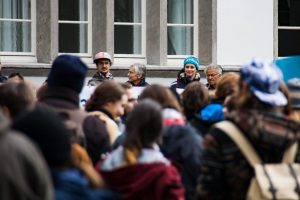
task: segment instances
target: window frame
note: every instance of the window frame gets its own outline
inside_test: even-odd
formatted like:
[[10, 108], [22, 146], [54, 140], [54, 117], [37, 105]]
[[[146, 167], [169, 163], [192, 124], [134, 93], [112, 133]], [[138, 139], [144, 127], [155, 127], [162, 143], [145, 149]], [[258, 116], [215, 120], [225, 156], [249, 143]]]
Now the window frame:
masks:
[[29, 52], [20, 52], [4, 51], [0, 51], [1, 61], [2, 62], [16, 62], [20, 61], [29, 62], [37, 62], [36, 55], [36, 0], [30, 0], [31, 7], [30, 10], [31, 18], [29, 19], [16, 19], [0, 18], [0, 21], [20, 22], [30, 22], [31, 24], [31, 51]]
[[[63, 52], [59, 52], [59, 30], [58, 33], [58, 55], [67, 54], [71, 55], [75, 55], [83, 58], [84, 61], [88, 63], [90, 62], [90, 59], [84, 59], [87, 58], [91, 58], [92, 54], [92, 0], [86, 0], [87, 2], [87, 21], [79, 21], [63, 20], [59, 20], [59, 17], [58, 20], [58, 26], [59, 28], [59, 24], [87, 24], [87, 53], [75, 53]], [[59, 14], [59, 7], [58, 9], [58, 16]]]
[[[193, 54], [191, 55], [167, 55], [168, 60], [168, 64], [171, 63], [176, 64], [179, 62], [175, 60], [176, 59], [182, 59], [187, 57], [188, 56], [198, 56], [198, 19], [199, 14], [198, 9], [198, 0], [193, 0], [193, 24], [177, 24], [167, 23], [167, 28], [170, 27], [193, 27]], [[174, 58], [175, 62], [172, 62], [172, 58], [173, 60]], [[168, 47], [168, 44], [167, 45]]]
[[274, 1], [274, 11], [275, 9], [274, 16], [274, 25], [275, 23], [274, 37], [275, 45], [274, 43], [275, 48], [274, 51], [275, 55], [273, 55], [277, 58], [283, 58], [287, 56], [283, 56], [279, 57], [279, 30], [287, 30], [296, 31], [300, 31], [300, 26], [279, 26], [279, 10], [278, 8], [279, 4], [279, 0], [275, 0], [277, 1]]
[[[141, 54], [118, 54], [114, 53], [114, 58], [115, 58], [117, 62], [123, 63], [125, 62], [121, 59], [124, 58], [133, 58], [131, 59], [137, 58], [141, 59], [142, 58], [146, 58], [146, 0], [140, 0], [141, 2], [141, 22], [115, 22], [114, 20], [114, 31], [115, 29], [115, 25], [131, 25], [129, 26], [140, 25], [141, 27]], [[127, 63], [126, 61], [125, 63]]]

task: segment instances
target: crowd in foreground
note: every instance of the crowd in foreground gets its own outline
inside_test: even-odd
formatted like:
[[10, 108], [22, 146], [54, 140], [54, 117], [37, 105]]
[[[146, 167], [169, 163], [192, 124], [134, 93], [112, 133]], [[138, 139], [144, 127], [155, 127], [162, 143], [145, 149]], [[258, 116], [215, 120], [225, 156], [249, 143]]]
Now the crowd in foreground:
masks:
[[[0, 86], [0, 158], [3, 162], [0, 166], [0, 199], [55, 199], [60, 200], [93, 199], [155, 199], [159, 200], [186, 199], [247, 199], [252, 178], [257, 175], [251, 160], [241, 146], [229, 132], [238, 132], [257, 155], [257, 159], [262, 163], [281, 163], [287, 151], [291, 157], [290, 163], [300, 163], [300, 152], [298, 144], [300, 137], [300, 79], [294, 78], [284, 81], [279, 67], [289, 64], [291, 59], [299, 65], [287, 66], [300, 68], [300, 57], [291, 57], [276, 63], [271, 61], [253, 60], [242, 66], [239, 73], [230, 72], [224, 73], [222, 67], [218, 65], [207, 66], [204, 71], [208, 83], [205, 85], [200, 82], [200, 61], [194, 57], [186, 58], [176, 80], [168, 88], [158, 84], [149, 85], [146, 81], [146, 65], [136, 63], [130, 66], [127, 83], [117, 83], [110, 71], [113, 58], [106, 52], [100, 52], [94, 56], [97, 71], [87, 85], [96, 87], [84, 106], [80, 106], [79, 95], [83, 87], [88, 68], [78, 57], [70, 55], [60, 55], [55, 59], [45, 82], [41, 87], [33, 89], [24, 79], [8, 79], [4, 77]], [[133, 91], [133, 87], [145, 87], [137, 99]], [[276, 190], [270, 190], [268, 194], [276, 198]]]

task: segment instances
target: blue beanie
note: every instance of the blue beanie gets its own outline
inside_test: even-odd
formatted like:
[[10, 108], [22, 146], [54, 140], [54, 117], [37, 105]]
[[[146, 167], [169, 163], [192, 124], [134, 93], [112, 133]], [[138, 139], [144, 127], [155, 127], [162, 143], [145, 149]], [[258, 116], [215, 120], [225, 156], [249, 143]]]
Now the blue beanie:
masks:
[[49, 87], [62, 87], [70, 89], [80, 93], [84, 84], [85, 77], [87, 73], [88, 68], [87, 67], [81, 60], [79, 57], [71, 55], [59, 55], [54, 61], [52, 65], [52, 67], [48, 76], [47, 83]]
[[185, 59], [183, 65], [184, 63], [184, 68], [186, 64], [193, 64], [196, 68], [196, 70], [199, 70], [200, 62], [196, 57], [189, 57]]

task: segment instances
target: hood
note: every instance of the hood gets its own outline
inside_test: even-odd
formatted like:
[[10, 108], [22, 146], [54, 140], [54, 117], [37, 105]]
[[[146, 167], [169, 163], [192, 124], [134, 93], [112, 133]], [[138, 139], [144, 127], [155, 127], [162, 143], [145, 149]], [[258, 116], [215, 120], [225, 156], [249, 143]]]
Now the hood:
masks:
[[[177, 170], [172, 166], [165, 165], [164, 163], [152, 163], [150, 164], [143, 164], [133, 165], [121, 168], [111, 171], [101, 171], [101, 174], [105, 180], [107, 184], [111, 189], [120, 193], [123, 200], [124, 199], [141, 199], [146, 200], [155, 199], [159, 200], [168, 199], [175, 199], [174, 196], [179, 197], [176, 199], [183, 199], [184, 190], [183, 190]], [[173, 195], [167, 194], [172, 191]]]
[[261, 149], [268, 151], [277, 150], [280, 152], [284, 151], [287, 148], [300, 139], [300, 124], [287, 118], [287, 117], [280, 113], [269, 112], [265, 112], [253, 110], [244, 110], [240, 111], [234, 111], [228, 114], [228, 119], [234, 121], [239, 127], [253, 143], [253, 144]]
[[162, 113], [163, 115], [163, 124], [166, 126], [178, 125], [183, 126], [187, 123], [186, 122], [184, 118], [181, 113], [176, 110], [172, 108], [165, 108]]
[[223, 107], [223, 105], [222, 104], [214, 103], [215, 104], [210, 104], [204, 107], [200, 112], [200, 116], [201, 120], [211, 122], [216, 122], [224, 120]]

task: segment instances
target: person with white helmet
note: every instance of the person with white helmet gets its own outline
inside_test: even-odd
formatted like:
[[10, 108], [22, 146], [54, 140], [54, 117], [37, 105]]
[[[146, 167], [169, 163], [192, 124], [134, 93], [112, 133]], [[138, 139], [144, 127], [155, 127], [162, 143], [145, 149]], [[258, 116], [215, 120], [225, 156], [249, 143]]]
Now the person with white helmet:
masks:
[[100, 52], [96, 54], [94, 58], [94, 63], [96, 64], [97, 72], [93, 75], [92, 79], [89, 80], [88, 83], [89, 86], [94, 86], [98, 85], [105, 80], [110, 80], [114, 79], [113, 75], [110, 72], [110, 68], [112, 63], [112, 59], [109, 53], [105, 52]]

